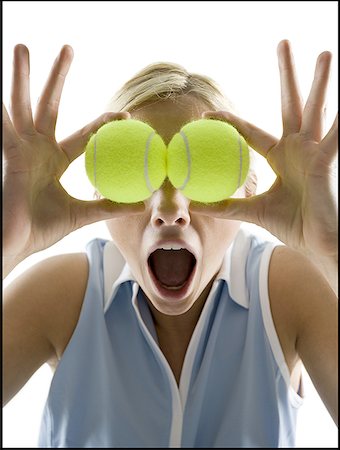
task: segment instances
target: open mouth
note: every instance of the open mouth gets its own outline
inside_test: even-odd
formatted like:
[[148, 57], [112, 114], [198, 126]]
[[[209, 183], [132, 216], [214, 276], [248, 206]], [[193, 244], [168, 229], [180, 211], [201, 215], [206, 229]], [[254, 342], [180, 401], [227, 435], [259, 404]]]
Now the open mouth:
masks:
[[196, 259], [194, 255], [186, 249], [182, 248], [180, 249], [158, 249], [151, 253], [148, 259], [149, 272], [153, 281], [159, 292], [162, 296], [174, 298], [178, 299], [184, 297], [190, 286], [196, 271]]

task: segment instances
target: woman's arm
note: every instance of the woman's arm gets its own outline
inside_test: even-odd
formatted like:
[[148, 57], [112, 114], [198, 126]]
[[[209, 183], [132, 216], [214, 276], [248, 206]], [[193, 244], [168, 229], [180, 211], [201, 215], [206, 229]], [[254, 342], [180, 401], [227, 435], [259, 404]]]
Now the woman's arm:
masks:
[[3, 407], [13, 398], [40, 366], [47, 362], [56, 362], [61, 356], [72, 334], [77, 323], [86, 288], [88, 276], [88, 268], [87, 255], [80, 253], [53, 256], [36, 264], [19, 276], [4, 290], [3, 299]]
[[191, 201], [190, 212], [225, 219], [238, 220], [253, 223], [267, 230], [285, 244], [280, 252], [275, 252], [271, 262], [271, 302], [286, 312], [285, 329], [295, 340], [294, 345], [325, 405], [337, 423], [338, 373], [337, 338], [338, 330], [337, 269], [338, 253], [338, 213], [337, 200], [334, 187], [336, 180], [334, 167], [338, 150], [338, 115], [328, 133], [323, 132], [324, 107], [330, 71], [331, 52], [322, 52], [317, 59], [313, 83], [307, 101], [304, 106], [299, 91], [291, 49], [288, 41], [281, 41], [278, 47], [278, 55], [280, 72], [283, 132], [280, 140], [227, 111], [205, 112], [204, 117], [227, 121], [236, 127], [245, 138], [250, 146], [265, 158], [278, 177], [267, 192], [248, 198], [233, 198], [209, 206]]
[[322, 274], [311, 261], [299, 252], [284, 246], [279, 246], [273, 253], [270, 264], [269, 277], [269, 292], [271, 307], [276, 327], [283, 327], [282, 332], [285, 338], [291, 340], [292, 348], [295, 348], [296, 354], [302, 361], [320, 397], [328, 410], [335, 423], [338, 424], [338, 299]]

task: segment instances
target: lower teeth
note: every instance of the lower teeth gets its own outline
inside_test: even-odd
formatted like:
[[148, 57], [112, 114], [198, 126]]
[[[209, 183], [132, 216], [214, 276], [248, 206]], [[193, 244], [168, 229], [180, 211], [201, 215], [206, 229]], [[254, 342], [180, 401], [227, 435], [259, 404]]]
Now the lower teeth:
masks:
[[184, 287], [186, 283], [186, 280], [182, 285], [178, 286], [168, 286], [162, 283], [161, 282], [162, 287], [163, 287], [170, 290], [178, 290]]

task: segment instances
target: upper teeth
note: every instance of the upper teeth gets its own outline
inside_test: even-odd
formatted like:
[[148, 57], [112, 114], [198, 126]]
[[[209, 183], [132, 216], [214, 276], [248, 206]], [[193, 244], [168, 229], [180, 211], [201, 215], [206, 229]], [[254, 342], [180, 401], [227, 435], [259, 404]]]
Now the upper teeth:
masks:
[[171, 244], [167, 244], [160, 247], [160, 248], [164, 250], [180, 250], [184, 248], [178, 245]]

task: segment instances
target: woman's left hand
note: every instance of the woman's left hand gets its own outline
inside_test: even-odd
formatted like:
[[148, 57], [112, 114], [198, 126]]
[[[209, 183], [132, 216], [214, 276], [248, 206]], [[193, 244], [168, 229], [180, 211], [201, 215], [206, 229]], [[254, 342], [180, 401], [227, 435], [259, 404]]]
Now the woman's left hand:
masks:
[[337, 132], [338, 128], [338, 115], [327, 134], [323, 137], [323, 121], [326, 92], [330, 72], [331, 52], [324, 52], [319, 55], [316, 65], [315, 74], [310, 93], [304, 108], [300, 95], [289, 41], [284, 40], [278, 44], [278, 56], [280, 73], [283, 128], [283, 133], [280, 140], [238, 117], [223, 111], [203, 113], [205, 118], [224, 120], [235, 126], [244, 137], [252, 148], [266, 158], [277, 177], [270, 189], [263, 194], [243, 199], [233, 198], [207, 206], [191, 201], [190, 211], [219, 218], [244, 221], [254, 223], [264, 228], [286, 245], [297, 250], [329, 258], [337, 257], [338, 248], [337, 199], [334, 190], [336, 176], [334, 166], [338, 148]]

